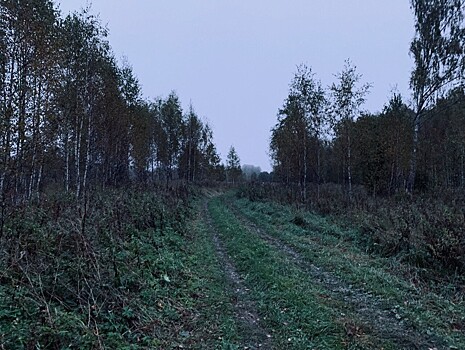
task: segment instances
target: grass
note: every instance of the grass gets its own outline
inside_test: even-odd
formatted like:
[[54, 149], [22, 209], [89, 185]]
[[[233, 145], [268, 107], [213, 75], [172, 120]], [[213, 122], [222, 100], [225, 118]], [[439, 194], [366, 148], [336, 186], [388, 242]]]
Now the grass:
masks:
[[[220, 235], [229, 253], [236, 265], [257, 304], [265, 326], [269, 330], [273, 340], [273, 344], [278, 349], [284, 348], [291, 349], [307, 349], [311, 348], [320, 349], [394, 349], [393, 345], [385, 344], [380, 340], [364, 332], [361, 324], [342, 303], [328, 298], [324, 290], [311, 281], [305, 272], [298, 268], [289, 258], [249, 232], [221, 202], [219, 198], [211, 201], [209, 209]], [[357, 329], [361, 334], [354, 334], [348, 329]]]
[[[193, 303], [193, 307], [197, 310], [197, 317], [192, 327], [195, 331], [191, 334], [195, 341], [190, 344], [190, 348], [207, 349], [237, 349], [240, 338], [237, 325], [233, 315], [233, 309], [231, 303], [232, 295], [228, 288], [228, 283], [217, 257], [216, 251], [211, 239], [211, 231], [201, 215], [197, 215], [189, 225], [190, 230], [193, 234], [189, 242], [190, 248], [189, 265], [194, 276], [189, 282], [188, 289], [195, 293], [196, 298]], [[197, 212], [201, 210], [198, 203]]]
[[[245, 199], [236, 200], [233, 196], [228, 198], [243, 215], [275, 237], [295, 248], [306, 260], [324, 268], [348, 283], [374, 294], [386, 301], [386, 307], [391, 307], [397, 316], [411, 323], [420, 331], [440, 337], [452, 347], [465, 348], [465, 339], [462, 329], [464, 323], [465, 305], [462, 298], [449, 299], [440, 294], [421, 288], [414, 276], [418, 273], [412, 266], [405, 264], [394, 258], [382, 258], [363, 251], [357, 243], [359, 232], [355, 229], [344, 229], [327, 219], [309, 212], [297, 211], [290, 207], [268, 202], [252, 202]], [[295, 225], [295, 217], [300, 217], [306, 225]]]
[[212, 239], [213, 232], [217, 233], [232, 263], [240, 275], [260, 318], [260, 322], [275, 349], [398, 349], [360, 316], [356, 307], [339, 298], [321, 283], [316, 283], [305, 269], [279, 248], [262, 239], [243, 219], [249, 220], [262, 230], [290, 246], [306, 261], [332, 273], [349, 286], [370, 292], [384, 302], [380, 304], [422, 333], [443, 339], [452, 348], [465, 348], [465, 307], [462, 295], [450, 292], [439, 294], [435, 288], [429, 289], [415, 278], [419, 271], [395, 258], [383, 258], [366, 252], [358, 242], [360, 233], [318, 215], [269, 202], [253, 202], [227, 194], [210, 193], [208, 214], [204, 214], [204, 195], [182, 198], [172, 193], [118, 190], [92, 194], [86, 204], [62, 195], [51, 197], [41, 203], [16, 208], [7, 219], [0, 247], [0, 348], [11, 349], [105, 349], [242, 349], [247, 340], [242, 324], [235, 311], [235, 293]]

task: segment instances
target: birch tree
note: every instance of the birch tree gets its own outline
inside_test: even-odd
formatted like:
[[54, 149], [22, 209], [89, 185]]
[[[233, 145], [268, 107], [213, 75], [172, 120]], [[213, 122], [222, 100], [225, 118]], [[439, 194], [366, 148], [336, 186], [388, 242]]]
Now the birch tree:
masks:
[[298, 110], [301, 114], [304, 129], [303, 136], [303, 177], [301, 182], [302, 190], [302, 199], [306, 203], [308, 177], [309, 139], [313, 137], [316, 142], [316, 157], [317, 161], [316, 168], [317, 178], [318, 198], [319, 196], [319, 187], [321, 179], [321, 151], [320, 146], [321, 138], [328, 121], [327, 115], [325, 114], [326, 102], [325, 92], [321, 85], [320, 81], [316, 80], [314, 74], [310, 68], [303, 64], [298, 67], [290, 86], [289, 99], [293, 99], [298, 106]]
[[450, 89], [464, 84], [465, 60], [465, 51], [464, 0], [411, 0], [411, 7], [413, 11], [415, 20], [415, 36], [411, 44], [410, 53], [414, 61], [414, 68], [411, 74], [410, 85], [413, 92], [413, 101], [415, 114], [413, 120], [413, 144], [409, 175], [406, 189], [409, 193], [413, 192], [417, 167], [419, 132], [422, 121], [427, 113], [443, 93]]
[[315, 173], [318, 190], [321, 180], [321, 146], [324, 129], [328, 121], [325, 111], [327, 103], [324, 89], [310, 68], [303, 64], [298, 66], [289, 87], [289, 92], [283, 107], [279, 112], [277, 125], [273, 128], [270, 148], [272, 157], [275, 163], [275, 170], [286, 183], [298, 182], [300, 187], [300, 195], [303, 202], [307, 201], [307, 187], [310, 177], [310, 173]]
[[351, 128], [352, 122], [356, 120], [360, 113], [360, 107], [364, 104], [366, 96], [370, 89], [371, 85], [367, 83], [360, 85], [361, 75], [357, 73], [355, 65], [354, 67], [350, 60], [346, 60], [344, 68], [342, 72], [336, 75], [337, 83], [333, 83], [330, 88], [332, 96], [332, 107], [333, 121], [334, 125], [340, 124], [340, 130], [345, 134], [346, 144], [346, 165], [348, 189], [350, 200], [352, 197], [352, 149]]

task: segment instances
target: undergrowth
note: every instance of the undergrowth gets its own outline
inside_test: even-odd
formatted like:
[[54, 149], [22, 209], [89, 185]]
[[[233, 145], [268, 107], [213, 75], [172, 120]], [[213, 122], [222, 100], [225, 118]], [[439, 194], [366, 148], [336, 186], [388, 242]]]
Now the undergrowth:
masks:
[[191, 211], [186, 197], [169, 191], [113, 190], [93, 193], [81, 202], [63, 194], [50, 195], [38, 204], [30, 204], [14, 208], [6, 220], [0, 242], [0, 349], [120, 349], [175, 348], [195, 341], [191, 328], [198, 315], [198, 308], [202, 298], [197, 293], [201, 272], [195, 270], [191, 257], [201, 253], [191, 250], [188, 242], [196, 238], [185, 227]]
[[[465, 195], [459, 191], [442, 192], [441, 194], [419, 194], [414, 196], [400, 195], [388, 197], [369, 197], [362, 187], [355, 187], [351, 199], [341, 186], [328, 184], [320, 186], [319, 192], [310, 185], [306, 203], [302, 203], [301, 197], [295, 195], [297, 189], [273, 184], [246, 184], [239, 189], [238, 196], [247, 198], [252, 201], [274, 201], [284, 204], [291, 204], [298, 208], [312, 211], [323, 215], [330, 216], [340, 224], [358, 229], [354, 238], [364, 250], [385, 257], [395, 257], [416, 267], [428, 269], [432, 272], [437, 271], [439, 275], [456, 275], [465, 273]], [[302, 226], [306, 223], [296, 217], [296, 224]], [[432, 278], [430, 273], [424, 278]]]

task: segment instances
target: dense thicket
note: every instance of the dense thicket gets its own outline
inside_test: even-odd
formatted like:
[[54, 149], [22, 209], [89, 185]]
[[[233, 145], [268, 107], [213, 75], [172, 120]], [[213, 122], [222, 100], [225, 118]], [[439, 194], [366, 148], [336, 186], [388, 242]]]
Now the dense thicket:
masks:
[[181, 178], [192, 181], [214, 178], [219, 170], [219, 159], [212, 140], [212, 130], [197, 115], [192, 107], [184, 114], [178, 97], [173, 92], [165, 99], [158, 99], [153, 102], [144, 101], [141, 96], [140, 86], [129, 65], [119, 66], [106, 39], [107, 31], [94, 16], [85, 11], [62, 18], [51, 0], [28, 0], [22, 1], [2, 0], [0, 7], [0, 113], [1, 117], [0, 134], [0, 192], [3, 203], [10, 201], [17, 202], [37, 196], [46, 185], [54, 185], [79, 196], [90, 186], [105, 186], [152, 179], [168, 180]]
[[180, 188], [168, 189], [164, 186], [156, 191], [111, 189], [90, 193], [85, 201], [78, 206], [73, 196], [59, 194], [48, 196], [46, 200], [17, 207], [6, 222], [0, 257], [0, 345], [6, 349], [130, 349], [168, 348], [179, 336], [179, 330], [199, 316], [191, 309], [195, 301], [189, 288], [195, 279], [190, 266], [188, 244], [191, 240], [186, 228], [189, 211], [186, 200], [187, 192]]

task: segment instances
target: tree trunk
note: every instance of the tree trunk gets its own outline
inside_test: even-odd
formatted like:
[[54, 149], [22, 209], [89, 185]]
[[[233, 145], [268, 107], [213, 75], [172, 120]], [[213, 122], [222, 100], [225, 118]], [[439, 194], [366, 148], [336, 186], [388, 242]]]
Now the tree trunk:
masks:
[[92, 117], [91, 119], [92, 113], [92, 107], [88, 105], [88, 113], [87, 111], [88, 117], [87, 133], [86, 150], [85, 163], [84, 168], [83, 181], [82, 190], [85, 192], [87, 188], [87, 180], [90, 161], [90, 157], [91, 137], [91, 127]]
[[320, 142], [318, 137], [317, 142], [317, 197], [318, 201], [320, 198], [320, 190], [321, 172], [321, 159]]
[[417, 155], [418, 145], [420, 120], [419, 115], [417, 112], [414, 121], [413, 144], [412, 149], [412, 153], [410, 161], [410, 167], [406, 190], [409, 194], [413, 194], [415, 182], [417, 163]]
[[80, 161], [81, 143], [81, 139], [82, 121], [83, 123], [82, 117], [80, 122], [79, 123], [78, 116], [77, 112], [76, 110], [76, 115], [75, 136], [75, 167], [76, 177], [75, 182], [76, 180], [76, 186], [75, 193], [76, 197], [79, 197], [80, 193], [80, 186], [81, 182], [80, 175]]
[[463, 145], [462, 144], [461, 151], [461, 187], [463, 188], [465, 184], [465, 177], [464, 160], [464, 152], [465, 150]]
[[9, 165], [10, 146], [11, 130], [10, 123], [11, 125], [11, 110], [12, 109], [8, 108], [6, 113], [5, 134], [3, 140], [3, 168], [0, 174], [0, 201], [1, 199], [0, 205], [1, 209], [0, 230], [0, 237], [4, 236], [3, 235], [5, 218], [6, 202], [5, 184]]
[[347, 139], [348, 143], [347, 148], [347, 158], [348, 156], [347, 165], [348, 187], [349, 193], [349, 200], [352, 201], [352, 175], [351, 158], [352, 154], [351, 153], [351, 142], [350, 131], [348, 127], [347, 129]]
[[36, 186], [36, 200], [39, 201], [40, 201], [40, 188], [42, 179], [43, 169], [43, 164], [41, 164], [39, 170], [37, 177]]
[[65, 192], [69, 194], [70, 178], [70, 167], [69, 142], [70, 144], [69, 137], [69, 131], [67, 130], [65, 134]]
[[302, 195], [302, 199], [303, 203], [306, 203], [307, 199], [307, 133], [305, 129], [304, 140], [304, 157], [303, 162], [304, 162], [303, 166], [304, 170], [303, 178]]
[[392, 195], [393, 193], [394, 186], [395, 162], [393, 161], [391, 165], [391, 173], [389, 187], [389, 195]]

